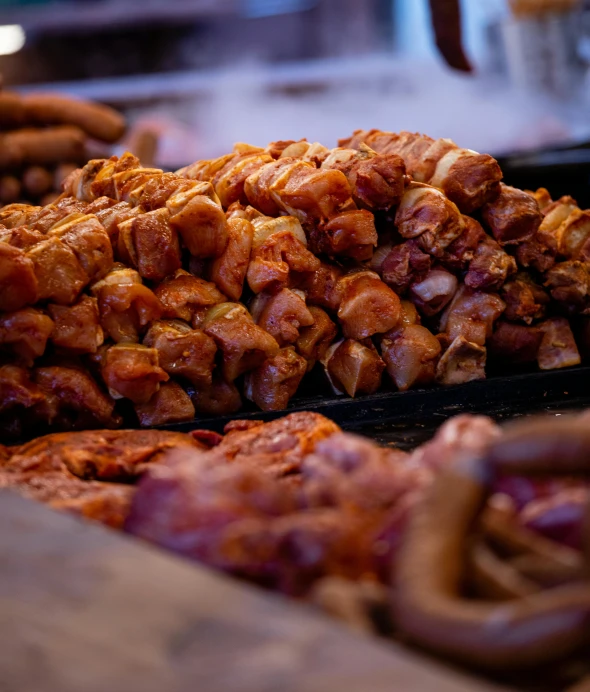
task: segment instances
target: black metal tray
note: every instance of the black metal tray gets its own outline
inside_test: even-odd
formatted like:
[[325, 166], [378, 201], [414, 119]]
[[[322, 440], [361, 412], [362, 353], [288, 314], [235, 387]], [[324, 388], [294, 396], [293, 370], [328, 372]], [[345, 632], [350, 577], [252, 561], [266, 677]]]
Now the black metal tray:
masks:
[[167, 429], [185, 432], [199, 428], [221, 431], [230, 420], [243, 419], [268, 421], [295, 411], [310, 410], [330, 417], [344, 429], [369, 436], [383, 444], [394, 444], [402, 448], [411, 448], [428, 439], [444, 420], [454, 415], [468, 412], [488, 415], [500, 420], [541, 412], [560, 412], [590, 407], [590, 365], [558, 370], [494, 376], [488, 379], [455, 386], [413, 390], [405, 392], [383, 392], [354, 399], [332, 394], [301, 395], [293, 399], [288, 410], [265, 412], [257, 410], [245, 410], [229, 416], [201, 417], [191, 422], [162, 426]]

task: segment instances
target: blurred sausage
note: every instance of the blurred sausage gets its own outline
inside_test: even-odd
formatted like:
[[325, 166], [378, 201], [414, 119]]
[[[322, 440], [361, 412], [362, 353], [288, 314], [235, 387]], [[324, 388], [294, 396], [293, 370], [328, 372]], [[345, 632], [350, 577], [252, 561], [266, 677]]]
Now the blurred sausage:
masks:
[[33, 197], [39, 197], [45, 194], [53, 188], [53, 176], [51, 172], [40, 166], [31, 166], [25, 170], [22, 176], [22, 182], [27, 193]]
[[0, 203], [5, 204], [10, 204], [18, 201], [21, 195], [22, 187], [20, 181], [15, 176], [9, 175], [5, 175], [0, 178]]
[[28, 129], [18, 130], [0, 135], [0, 170], [30, 164], [48, 164], [57, 163], [64, 160], [83, 160], [85, 152], [84, 147], [85, 135], [79, 128], [71, 126], [61, 126], [42, 130]]

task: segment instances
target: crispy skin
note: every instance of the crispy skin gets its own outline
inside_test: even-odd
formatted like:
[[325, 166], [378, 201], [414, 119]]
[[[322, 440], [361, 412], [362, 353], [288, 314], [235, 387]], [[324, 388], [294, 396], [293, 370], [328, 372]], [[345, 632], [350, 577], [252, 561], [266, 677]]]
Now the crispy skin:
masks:
[[484, 347], [487, 338], [491, 336], [495, 322], [505, 310], [505, 304], [497, 294], [474, 291], [463, 285], [459, 290], [441, 318], [440, 327], [441, 331], [446, 333], [452, 342], [461, 335], [467, 341]]
[[352, 339], [347, 339], [332, 346], [328, 351], [323, 361], [329, 378], [335, 388], [341, 392], [345, 391], [349, 396], [354, 397], [358, 394], [371, 394], [377, 391], [381, 384], [382, 373], [385, 368], [385, 364], [371, 343], [367, 345]]
[[496, 241], [501, 245], [508, 245], [517, 244], [530, 239], [535, 235], [541, 223], [543, 218], [537, 202], [533, 195], [513, 187], [500, 183], [500, 191], [497, 197], [483, 206], [481, 212], [483, 221], [490, 230]]
[[436, 373], [436, 381], [443, 385], [461, 384], [475, 380], [485, 379], [486, 348], [469, 341], [464, 336], [458, 335], [441, 357], [438, 363]]
[[314, 319], [305, 302], [305, 297], [289, 289], [285, 288], [273, 295], [260, 294], [256, 297], [251, 305], [250, 310], [257, 324], [270, 334], [281, 347], [296, 342], [300, 334], [300, 327], [308, 327], [313, 324]]
[[151, 325], [143, 341], [144, 345], [157, 350], [159, 366], [171, 376], [177, 376], [185, 379], [197, 386], [210, 385], [212, 380], [212, 373], [215, 366], [215, 357], [217, 350], [214, 340], [199, 329], [193, 329], [183, 322], [179, 321], [155, 321]]
[[555, 317], [544, 321], [538, 325], [543, 334], [537, 356], [538, 363], [541, 370], [551, 370], [580, 364], [581, 360], [579, 353], [569, 322], [565, 318]]
[[315, 254], [325, 254], [331, 257], [340, 256], [360, 261], [370, 260], [377, 245], [378, 238], [373, 214], [366, 210], [348, 210], [333, 216], [327, 223], [320, 223], [310, 231], [310, 246]]
[[47, 308], [50, 316], [53, 321], [53, 329], [51, 333], [51, 340], [55, 346], [72, 354], [95, 353], [104, 341], [104, 333], [100, 325], [97, 299], [83, 295], [73, 306], [62, 306], [50, 303]]
[[234, 218], [229, 217], [227, 225], [228, 242], [222, 254], [212, 262], [210, 269], [210, 278], [217, 286], [230, 300], [237, 301], [241, 298], [251, 253], [254, 233], [254, 228], [248, 219]]
[[535, 362], [543, 336], [541, 329], [535, 326], [527, 326], [498, 320], [494, 332], [487, 343], [488, 352], [491, 357], [503, 362], [514, 363], [522, 363]]
[[431, 258], [421, 250], [415, 240], [409, 240], [393, 247], [384, 259], [381, 268], [381, 276], [384, 282], [389, 286], [399, 295], [403, 295], [411, 284], [421, 282], [428, 274], [431, 268]]
[[225, 295], [218, 290], [215, 284], [194, 276], [183, 270], [179, 270], [171, 277], [159, 284], [154, 291], [163, 308], [162, 316], [168, 319], [181, 319], [189, 322], [204, 309], [227, 300]]
[[434, 381], [437, 362], [441, 352], [441, 346], [439, 341], [428, 329], [418, 324], [406, 326], [381, 341], [381, 354], [386, 366], [388, 374], [400, 391], [405, 391], [414, 386], [429, 385]]
[[5, 313], [0, 315], [0, 348], [7, 351], [26, 364], [31, 365], [35, 359], [45, 352], [46, 345], [54, 327], [53, 320], [40, 310], [33, 308], [24, 308], [18, 311]]
[[373, 272], [359, 272], [354, 274], [344, 276], [338, 283], [338, 290], [341, 296], [338, 313], [343, 333], [346, 338], [360, 340], [379, 333], [385, 333], [394, 327], [400, 318], [400, 301], [397, 295]]
[[112, 397], [116, 399], [127, 398], [137, 404], [147, 403], [158, 390], [161, 382], [167, 381], [170, 376], [159, 366], [159, 355], [157, 349], [135, 344], [117, 344], [107, 349], [101, 368], [102, 376]]
[[224, 303], [217, 307], [212, 308], [207, 315], [203, 324], [203, 330], [208, 336], [212, 337], [222, 354], [221, 374], [227, 382], [232, 382], [242, 374], [259, 366], [268, 358], [275, 356], [278, 352], [279, 346], [274, 338], [259, 326], [255, 324], [253, 319], [244, 306], [237, 303]]
[[171, 381], [163, 384], [147, 403], [135, 405], [135, 410], [141, 426], [150, 427], [193, 420], [195, 415], [195, 409], [190, 397], [178, 383]]
[[246, 375], [244, 394], [260, 408], [265, 411], [281, 410], [287, 408], [289, 401], [295, 394], [307, 370], [307, 362], [302, 356], [298, 355], [293, 347], [288, 347], [280, 350], [276, 356], [267, 360], [260, 366]]

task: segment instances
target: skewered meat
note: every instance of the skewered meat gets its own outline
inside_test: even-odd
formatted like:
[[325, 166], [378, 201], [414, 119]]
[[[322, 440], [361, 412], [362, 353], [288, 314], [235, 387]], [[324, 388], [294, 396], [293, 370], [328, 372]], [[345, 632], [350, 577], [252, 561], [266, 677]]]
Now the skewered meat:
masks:
[[373, 214], [366, 210], [346, 210], [334, 216], [327, 222], [320, 223], [309, 232], [310, 245], [314, 253], [325, 254], [332, 257], [339, 256], [350, 258], [360, 262], [371, 259], [374, 249], [377, 245], [378, 238]]
[[526, 326], [498, 320], [493, 334], [487, 341], [487, 349], [490, 356], [504, 362], [523, 363], [536, 361], [543, 334], [540, 328], [535, 326]]
[[590, 289], [590, 277], [586, 263], [579, 261], [566, 261], [555, 264], [545, 275], [545, 284], [549, 289], [553, 299], [564, 306], [570, 312], [579, 312], [584, 313], [588, 308]]
[[75, 302], [83, 288], [89, 283], [90, 278], [73, 251], [59, 237], [53, 236], [38, 243], [28, 251], [27, 258], [33, 263], [33, 269], [37, 282], [37, 291], [36, 298], [41, 301], [49, 300], [59, 304], [69, 305]]
[[457, 291], [458, 283], [457, 278], [452, 274], [440, 267], [434, 267], [428, 271], [424, 278], [414, 283], [410, 286], [409, 295], [413, 302], [425, 316], [432, 316], [440, 312], [453, 298]]
[[399, 203], [404, 190], [405, 176], [405, 165], [402, 158], [394, 154], [378, 154], [365, 145], [361, 144], [358, 150], [350, 149], [333, 149], [321, 163], [321, 168], [339, 170], [347, 177], [355, 202], [373, 210], [387, 210]]
[[143, 341], [144, 345], [156, 350], [158, 354], [158, 364], [168, 374], [186, 379], [196, 386], [211, 384], [217, 348], [212, 338], [199, 329], [193, 329], [179, 319], [174, 321], [156, 321], [152, 323]]
[[308, 303], [314, 305], [320, 306], [330, 310], [337, 311], [340, 304], [341, 298], [339, 287], [339, 280], [343, 275], [343, 271], [340, 267], [321, 262], [319, 268], [312, 272], [306, 275], [305, 280], [298, 284], [301, 289], [306, 293]]
[[17, 439], [22, 431], [22, 412], [27, 412], [43, 405], [45, 401], [45, 396], [42, 390], [32, 381], [29, 371], [23, 367], [11, 364], [1, 364], [0, 369], [0, 417], [2, 421], [0, 428], [4, 434], [9, 433], [12, 426], [16, 424], [16, 429], [12, 431]]
[[541, 319], [544, 315], [546, 305], [549, 301], [549, 297], [542, 287], [535, 283], [531, 276], [525, 272], [520, 272], [504, 285], [500, 293], [506, 304], [505, 317], [512, 321], [522, 321], [529, 325], [535, 320]]
[[357, 130], [351, 138], [339, 141], [339, 146], [357, 148], [363, 143], [379, 153], [400, 155], [405, 162], [407, 171], [416, 181], [429, 184], [440, 189], [465, 213], [470, 213], [477, 209], [497, 195], [502, 174], [497, 161], [488, 155], [461, 148], [448, 139], [434, 140], [427, 136], [405, 132], [397, 134], [375, 130], [367, 131]]
[[460, 384], [485, 378], [486, 348], [470, 341], [460, 334], [452, 342], [442, 355], [437, 365], [436, 374], [436, 381], [445, 385]]
[[525, 191], [500, 183], [500, 190], [498, 196], [484, 205], [481, 210], [482, 218], [497, 242], [501, 245], [517, 244], [530, 239], [535, 235], [543, 219], [536, 199]]
[[158, 390], [161, 382], [167, 381], [169, 377], [159, 364], [159, 355], [158, 350], [137, 344], [117, 344], [107, 349], [101, 367], [102, 375], [111, 395], [114, 399], [126, 398], [137, 404], [147, 403]]
[[428, 329], [418, 324], [406, 326], [383, 339], [381, 343], [381, 354], [386, 366], [388, 374], [400, 391], [405, 391], [411, 387], [430, 384], [434, 381], [437, 361], [441, 351], [441, 344]]
[[143, 427], [150, 427], [193, 420], [195, 415], [195, 408], [189, 396], [178, 383], [170, 381], [162, 384], [158, 390], [147, 403], [135, 404], [135, 410], [140, 423]]
[[338, 281], [337, 288], [341, 298], [338, 310], [338, 318], [341, 324], [343, 333], [346, 338], [361, 340], [376, 334], [387, 332], [397, 324], [400, 316], [400, 301], [398, 297], [374, 272], [361, 271], [346, 275]]
[[486, 235], [480, 242], [470, 263], [464, 280], [466, 285], [475, 290], [498, 291], [508, 277], [516, 272], [517, 266], [514, 258], [503, 251], [497, 242]]
[[307, 361], [307, 370], [310, 371], [313, 367], [316, 361], [321, 361], [324, 357], [329, 347], [336, 337], [338, 331], [336, 325], [330, 318], [326, 312], [317, 306], [308, 306], [308, 310], [314, 320], [312, 325], [299, 328], [299, 335], [295, 344], [297, 352]]
[[95, 353], [104, 341], [104, 333], [100, 325], [97, 299], [84, 295], [73, 306], [63, 306], [50, 303], [47, 307], [50, 316], [53, 321], [53, 328], [51, 334], [51, 340], [55, 346], [72, 354]]
[[229, 216], [227, 226], [228, 242], [222, 254], [212, 262], [210, 269], [210, 278], [217, 286], [230, 300], [237, 301], [241, 298], [249, 264], [254, 235], [254, 229], [251, 223], [246, 219]]
[[244, 392], [245, 396], [264, 411], [279, 410], [286, 408], [290, 399], [294, 396], [307, 370], [307, 362], [302, 356], [298, 355], [293, 347], [287, 347], [280, 350], [274, 357], [270, 358], [257, 368], [247, 373], [245, 377]]
[[322, 361], [329, 379], [335, 390], [339, 392], [346, 392], [349, 396], [354, 397], [358, 394], [371, 394], [377, 391], [381, 383], [382, 373], [385, 368], [385, 364], [371, 343], [365, 344], [353, 339], [347, 339], [333, 344], [327, 351]]
[[237, 412], [242, 407], [242, 400], [239, 390], [233, 382], [227, 382], [214, 372], [211, 384], [207, 386], [200, 386], [194, 389], [189, 389], [192, 401], [197, 412], [214, 416], [221, 415], [225, 415]]
[[569, 322], [565, 318], [555, 317], [544, 321], [538, 325], [543, 334], [537, 357], [540, 370], [547, 370], [578, 365], [581, 361], [579, 353]]
[[141, 278], [135, 270], [126, 268], [122, 265], [115, 265], [106, 277], [91, 287], [91, 292], [97, 299], [100, 315], [101, 326], [114, 342], [138, 342], [141, 334], [151, 322], [160, 318], [163, 311], [163, 306], [153, 292], [142, 283]]
[[458, 336], [463, 336], [467, 341], [472, 342], [480, 346], [484, 346], [487, 338], [491, 336], [494, 323], [504, 311], [505, 304], [497, 294], [478, 292], [463, 286], [457, 292], [441, 319], [440, 328], [453, 342]]
[[314, 322], [314, 318], [305, 303], [305, 296], [298, 291], [285, 288], [273, 295], [261, 293], [255, 298], [250, 306], [250, 311], [256, 323], [272, 336], [281, 347], [296, 342], [299, 337], [301, 327], [310, 327]]
[[194, 276], [183, 270], [177, 270], [175, 274], [158, 285], [154, 290], [155, 295], [162, 305], [162, 316], [169, 319], [181, 319], [190, 323], [194, 319], [199, 320], [208, 308], [226, 300], [225, 296], [216, 288], [215, 284]]
[[274, 357], [279, 352], [279, 346], [274, 338], [255, 323], [252, 317], [243, 305], [236, 303], [222, 303], [209, 310], [204, 319], [202, 329], [208, 336], [212, 337], [222, 354], [221, 372], [226, 381], [231, 382], [244, 373], [259, 366], [268, 358]]
[[54, 327], [54, 323], [52, 319], [41, 311], [34, 308], [24, 308], [17, 311], [0, 314], [0, 349], [7, 351], [27, 365], [32, 365], [35, 358], [43, 355], [48, 340]]
[[399, 295], [403, 295], [411, 284], [418, 284], [426, 278], [431, 268], [431, 257], [420, 250], [415, 240], [410, 240], [397, 245], [393, 246], [382, 262], [380, 274], [384, 282], [392, 288]]
[[13, 311], [35, 303], [39, 296], [39, 288], [33, 260], [25, 254], [25, 252], [4, 242], [0, 242], [0, 310]]
[[470, 217], [463, 215], [463, 231], [460, 236], [451, 243], [439, 259], [440, 263], [447, 269], [454, 271], [465, 271], [473, 258], [481, 240], [485, 237], [485, 233], [479, 222]]

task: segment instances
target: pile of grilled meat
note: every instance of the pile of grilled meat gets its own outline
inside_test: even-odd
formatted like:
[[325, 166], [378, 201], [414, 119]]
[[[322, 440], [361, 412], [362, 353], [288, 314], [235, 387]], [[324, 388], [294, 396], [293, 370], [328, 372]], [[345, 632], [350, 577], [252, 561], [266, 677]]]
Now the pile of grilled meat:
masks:
[[211, 415], [237, 412], [246, 398], [264, 410], [284, 410], [308, 372], [319, 367], [335, 390], [350, 396], [375, 393], [381, 386], [403, 389], [434, 384], [449, 385], [484, 378], [488, 358], [503, 364], [536, 363], [543, 370], [579, 364], [590, 337], [589, 306], [590, 212], [580, 210], [571, 197], [553, 201], [545, 189], [532, 194], [502, 184], [502, 172], [494, 158], [420, 135], [359, 131], [333, 150], [307, 142], [275, 142], [264, 148], [240, 144], [225, 157], [195, 163], [175, 174], [142, 167], [134, 156], [91, 161], [68, 177], [58, 202], [43, 208], [16, 204], [0, 209], [0, 426], [5, 439], [23, 436], [26, 426], [56, 430], [119, 427], [127, 414], [146, 427], [193, 419], [195, 412]]

